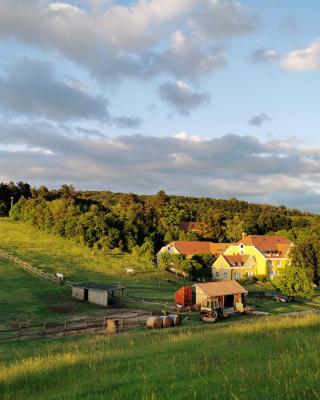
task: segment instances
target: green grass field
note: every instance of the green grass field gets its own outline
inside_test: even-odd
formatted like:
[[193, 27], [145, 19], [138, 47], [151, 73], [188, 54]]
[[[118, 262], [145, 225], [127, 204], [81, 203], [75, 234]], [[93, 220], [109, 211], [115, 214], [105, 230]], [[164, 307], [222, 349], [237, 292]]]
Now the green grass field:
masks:
[[[152, 301], [173, 303], [173, 293], [186, 282], [182, 279], [177, 278], [171, 274], [164, 272], [157, 272], [153, 265], [146, 265], [135, 260], [129, 255], [97, 252], [93, 257], [91, 249], [40, 231], [33, 227], [6, 219], [0, 219], [0, 248], [13, 254], [48, 272], [62, 272], [66, 278], [77, 282], [90, 281], [102, 283], [119, 284], [126, 286], [125, 296], [129, 298], [140, 298]], [[0, 258], [0, 327], [15, 325], [18, 320], [36, 323], [44, 320], [55, 320], [73, 317], [76, 315], [93, 314], [101, 308], [79, 302], [71, 298], [71, 289], [56, 285], [27, 273], [14, 264]], [[152, 305], [130, 302], [124, 305], [129, 308], [162, 309], [161, 305]], [[135, 268], [135, 276], [128, 276], [124, 270], [126, 266]]]
[[284, 400], [319, 399], [320, 347], [320, 315], [310, 315], [296, 318], [282, 317], [268, 317], [253, 319], [241, 319], [236, 322], [220, 323], [199, 326], [175, 328], [158, 331], [138, 331], [116, 336], [92, 335], [9, 344], [0, 346], [0, 393], [3, 400], [33, 399], [42, 400], [100, 400], [104, 399], [125, 400], [203, 399], [220, 400]]

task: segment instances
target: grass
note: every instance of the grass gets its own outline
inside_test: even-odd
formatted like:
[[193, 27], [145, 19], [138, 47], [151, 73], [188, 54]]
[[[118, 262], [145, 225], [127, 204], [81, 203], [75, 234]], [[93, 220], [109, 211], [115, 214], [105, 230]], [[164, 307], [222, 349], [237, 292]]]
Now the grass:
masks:
[[[118, 253], [106, 253], [98, 252], [93, 256], [91, 249], [43, 232], [31, 226], [2, 218], [0, 222], [0, 248], [14, 254], [49, 273], [62, 272], [67, 279], [78, 282], [89, 281], [102, 283], [119, 284], [126, 286], [125, 297], [130, 298], [141, 298], [164, 303], [172, 304], [174, 292], [186, 282], [182, 279], [177, 278], [171, 274], [164, 272], [157, 272], [153, 265], [147, 265], [134, 259], [130, 255]], [[68, 317], [72, 314], [81, 315], [86, 312], [91, 314], [101, 308], [77, 302], [71, 298], [69, 289], [51, 283], [28, 274], [20, 269], [15, 265], [0, 259], [0, 326], [12, 325], [19, 319], [35, 322], [45, 319], [60, 319]], [[128, 302], [125, 307], [151, 310], [162, 308], [161, 305], [157, 306], [145, 304]], [[126, 266], [134, 267], [135, 276], [128, 276], [125, 271]]]
[[274, 314], [289, 313], [289, 312], [304, 311], [310, 309], [310, 307], [304, 304], [292, 302], [293, 303], [285, 303], [277, 302], [273, 300], [262, 298], [264, 299], [254, 298], [253, 298], [249, 300], [251, 300], [257, 310]]
[[[45, 271], [54, 272], [62, 272], [66, 278], [77, 282], [92, 281], [101, 283], [120, 284], [126, 287], [125, 298], [140, 298], [153, 302], [173, 304], [174, 293], [179, 287], [191, 283], [168, 273], [156, 271], [153, 265], [147, 265], [127, 254], [97, 252], [93, 257], [92, 249], [41, 231], [29, 225], [23, 224], [4, 218], [0, 218], [0, 248], [12, 253]], [[70, 290], [32, 276], [21, 270], [16, 266], [0, 259], [0, 327], [10, 326], [20, 320], [32, 322], [61, 319], [79, 316], [101, 312], [101, 308], [75, 301], [70, 295]], [[278, 313], [307, 309], [305, 305], [289, 304], [281, 304], [267, 300], [254, 299], [257, 310]], [[158, 305], [127, 301], [126, 307], [158, 311], [164, 307]], [[133, 267], [135, 271], [135, 276], [128, 276], [125, 271], [125, 267]]]
[[56, 400], [142, 399], [146, 400], [169, 399], [253, 400], [257, 399], [272, 400], [319, 399], [320, 348], [319, 343], [320, 316], [315, 314], [297, 318], [281, 317], [267, 317], [256, 319], [243, 319], [234, 323], [220, 323], [209, 325], [175, 328], [159, 331], [143, 331], [114, 336], [95, 335], [3, 345], [0, 349], [0, 392], [3, 400], [19, 399]]

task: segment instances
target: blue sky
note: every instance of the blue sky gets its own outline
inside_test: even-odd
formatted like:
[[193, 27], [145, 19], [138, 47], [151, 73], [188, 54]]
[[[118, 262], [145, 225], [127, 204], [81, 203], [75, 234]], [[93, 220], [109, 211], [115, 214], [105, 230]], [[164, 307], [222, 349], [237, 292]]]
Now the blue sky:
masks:
[[320, 169], [320, 114], [317, 109], [320, 102], [320, 30], [318, 21], [320, 3], [316, 1], [281, 0], [142, 0], [138, 1], [70, 0], [56, 2], [45, 0], [23, 0], [0, 0], [0, 177], [1, 181], [24, 180], [34, 185], [44, 184], [54, 188], [64, 183], [72, 183], [78, 188], [154, 193], [163, 188], [169, 193], [230, 198], [235, 197], [256, 202], [266, 202], [319, 211]]

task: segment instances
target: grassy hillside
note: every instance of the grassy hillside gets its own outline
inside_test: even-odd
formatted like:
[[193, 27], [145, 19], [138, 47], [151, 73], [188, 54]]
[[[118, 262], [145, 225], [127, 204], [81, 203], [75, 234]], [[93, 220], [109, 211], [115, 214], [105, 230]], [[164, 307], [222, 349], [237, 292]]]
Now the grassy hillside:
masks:
[[[119, 253], [107, 253], [97, 252], [93, 257], [92, 250], [84, 246], [80, 246], [70, 241], [40, 231], [34, 227], [1, 218], [0, 223], [0, 248], [16, 255], [45, 271], [54, 272], [63, 272], [66, 278], [77, 282], [88, 281], [123, 285], [127, 287], [126, 292], [127, 297], [135, 297], [172, 303], [174, 291], [185, 282], [165, 272], [156, 272], [153, 265], [136, 262], [130, 255]], [[70, 288], [65, 288], [30, 275], [12, 264], [0, 258], [0, 326], [11, 324], [20, 319], [33, 322], [46, 319], [68, 318], [72, 315], [76, 315], [88, 312], [92, 313], [99, 308], [84, 304], [71, 299]], [[124, 270], [125, 266], [133, 267], [136, 273], [134, 276], [128, 276]], [[126, 306], [138, 308], [150, 308], [150, 306], [143, 304], [128, 303]]]
[[320, 315], [310, 315], [298, 318], [272, 317], [193, 327], [184, 327], [160, 331], [148, 331], [129, 333], [117, 336], [94, 335], [44, 341], [26, 342], [0, 346], [0, 390], [3, 400], [24, 399], [51, 400], [84, 399], [88, 400], [107, 399], [153, 399], [185, 399], [253, 400], [257, 399], [272, 400], [320, 399], [318, 376], [320, 372], [320, 343], [319, 339]]

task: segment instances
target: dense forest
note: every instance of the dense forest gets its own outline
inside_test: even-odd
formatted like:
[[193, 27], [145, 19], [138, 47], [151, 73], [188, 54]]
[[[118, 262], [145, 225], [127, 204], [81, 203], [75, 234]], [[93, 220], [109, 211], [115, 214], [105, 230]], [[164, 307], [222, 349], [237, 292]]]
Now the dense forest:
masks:
[[[72, 185], [63, 185], [59, 190], [49, 190], [44, 186], [32, 188], [26, 183], [20, 182], [16, 185], [12, 183], [0, 185], [0, 205], [1, 215], [7, 215], [11, 206], [11, 197], [14, 204], [10, 212], [12, 218], [36, 225], [38, 228], [95, 248], [108, 249], [117, 249], [142, 255], [151, 260], [160, 247], [174, 240], [208, 240], [222, 242], [232, 242], [241, 238], [243, 231], [247, 234], [281, 234], [296, 243], [297, 256], [312, 276], [313, 281], [318, 283], [318, 265], [320, 261], [320, 216], [282, 206], [278, 207], [264, 204], [254, 204], [234, 199], [228, 200], [167, 195], [163, 190], [154, 195], [143, 195], [90, 191], [76, 191]], [[181, 223], [187, 221], [198, 222], [196, 230], [185, 231]]]

